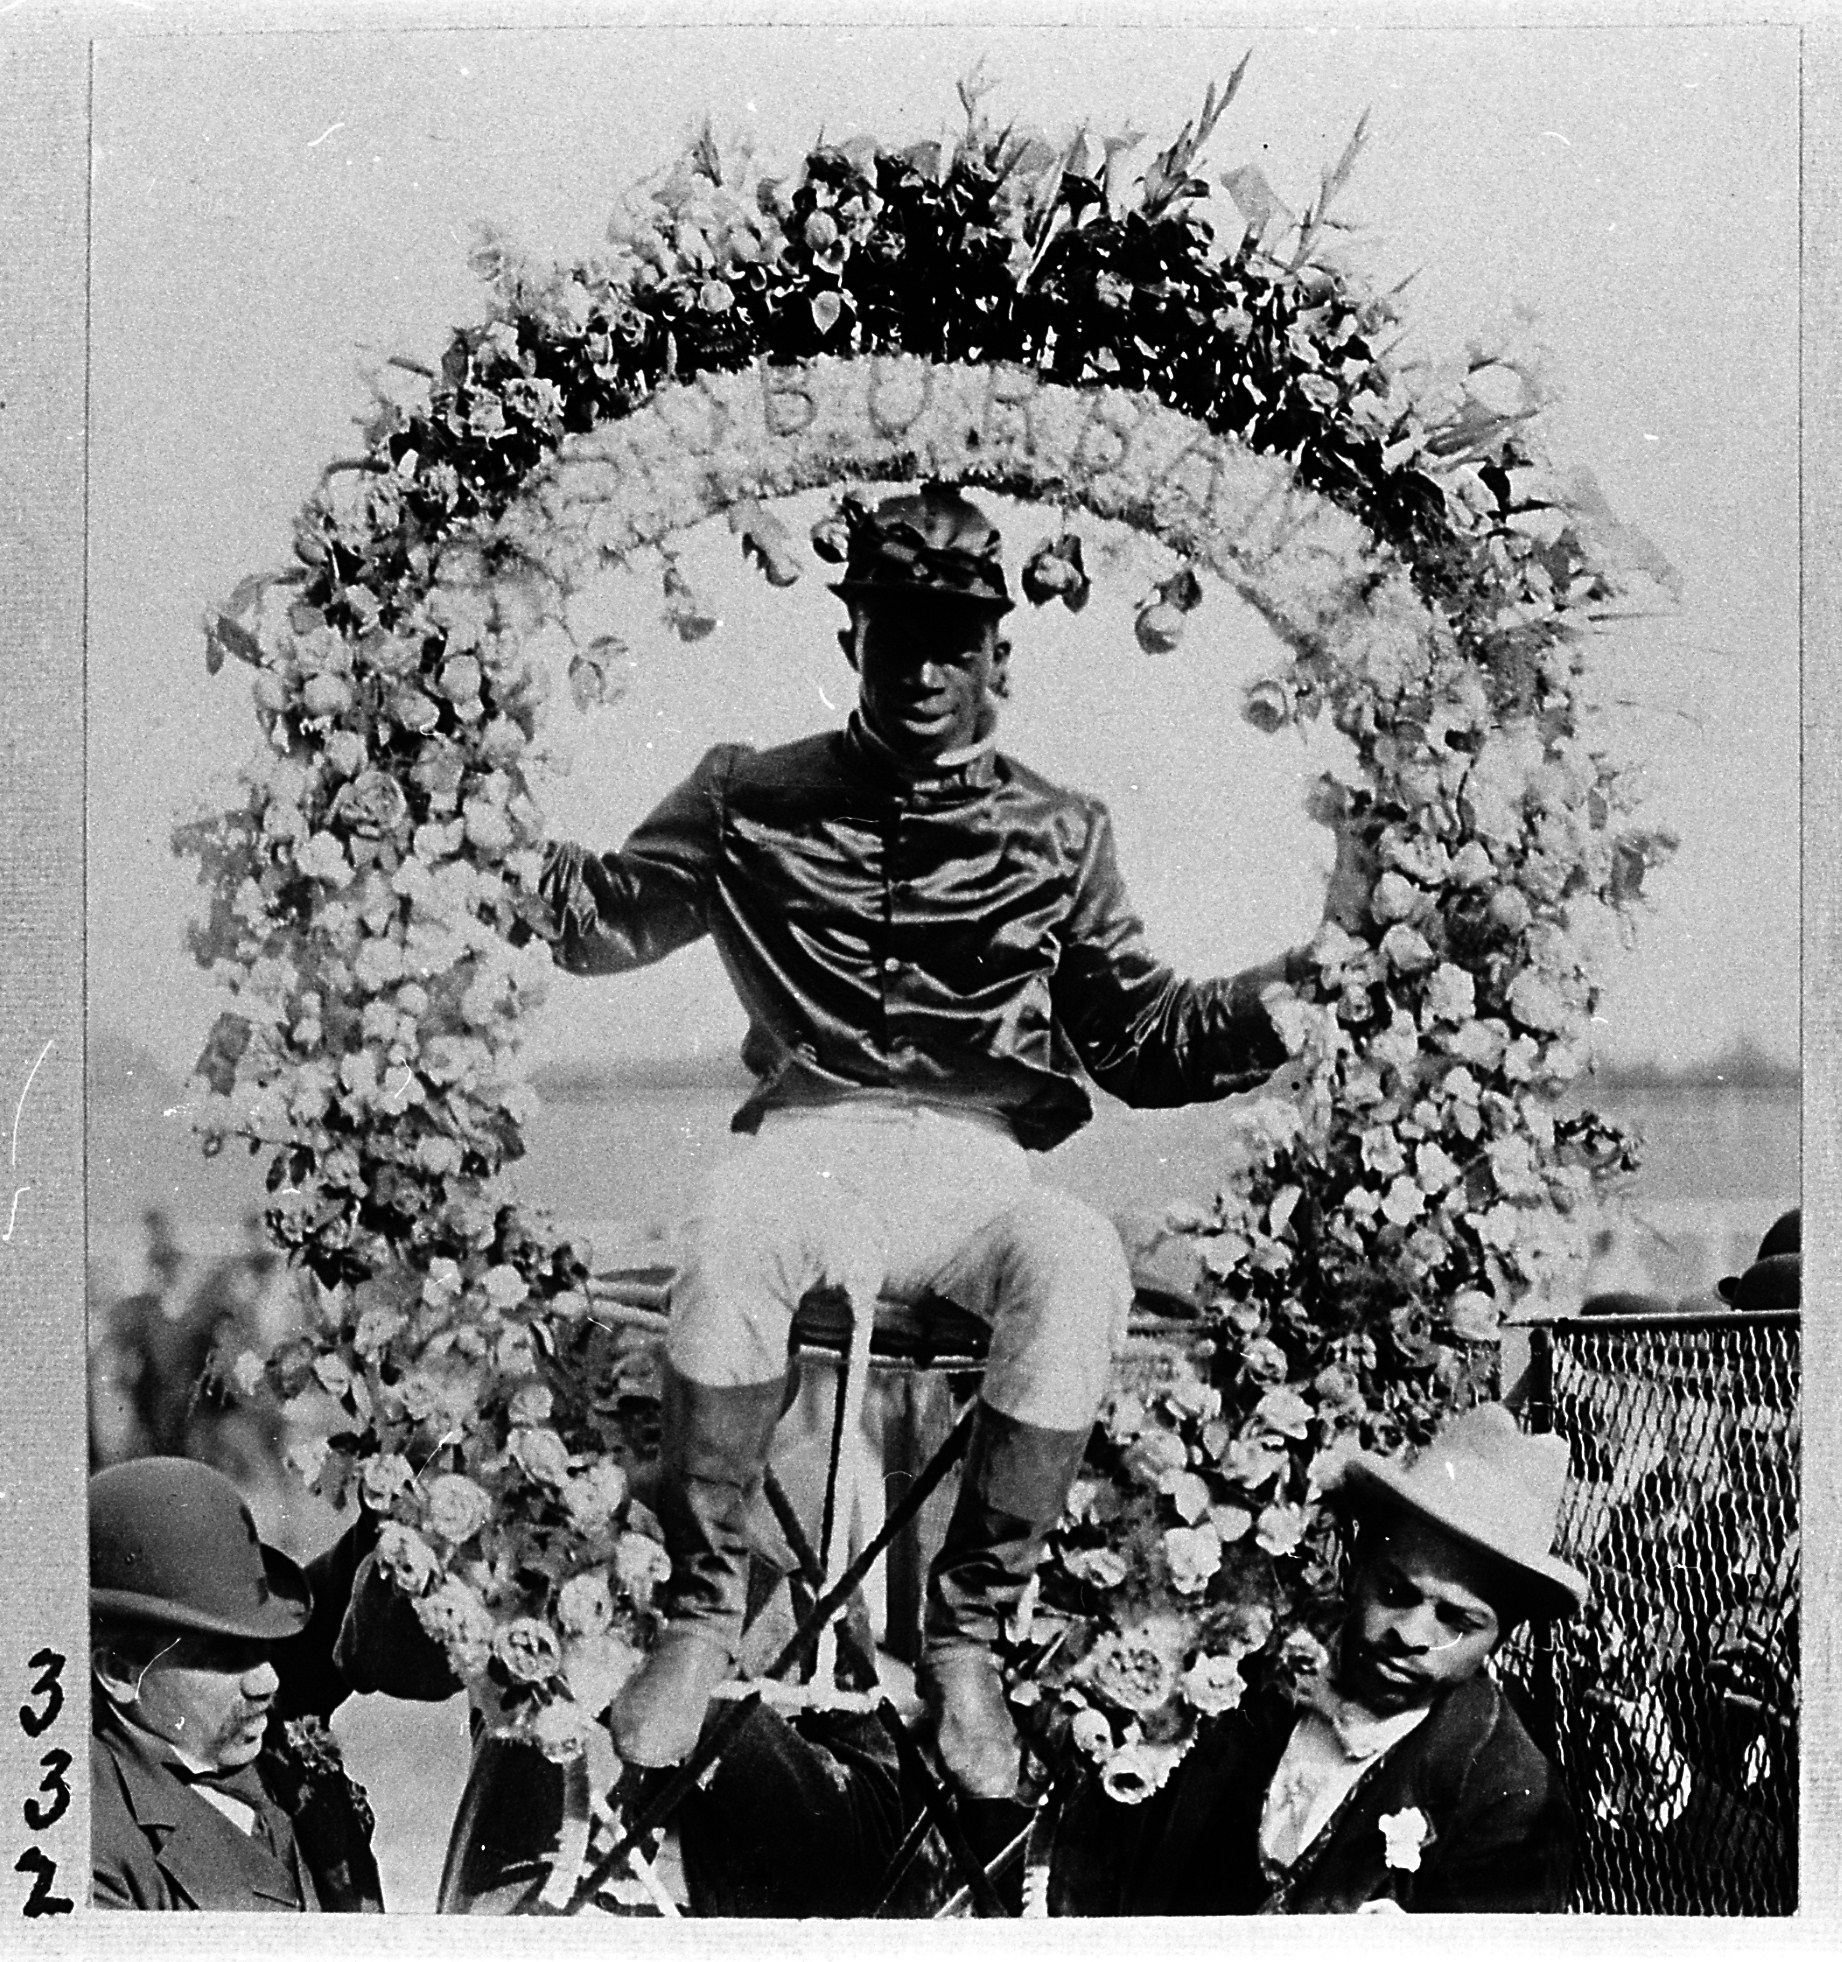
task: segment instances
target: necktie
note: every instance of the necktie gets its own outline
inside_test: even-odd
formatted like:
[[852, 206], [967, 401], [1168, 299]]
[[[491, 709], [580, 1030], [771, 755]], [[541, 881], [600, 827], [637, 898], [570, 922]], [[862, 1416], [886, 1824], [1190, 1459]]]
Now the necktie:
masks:
[[291, 1871], [292, 1831], [262, 1783], [255, 1760], [236, 1768], [196, 1771], [175, 1764], [172, 1768], [182, 1782], [219, 1791], [249, 1807], [255, 1815], [251, 1835]]

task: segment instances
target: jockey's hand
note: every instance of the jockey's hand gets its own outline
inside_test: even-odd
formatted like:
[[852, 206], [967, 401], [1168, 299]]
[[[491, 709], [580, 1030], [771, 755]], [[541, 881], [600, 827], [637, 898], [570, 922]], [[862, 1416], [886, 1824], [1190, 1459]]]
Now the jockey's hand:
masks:
[[519, 916], [507, 935], [514, 946], [523, 946], [537, 938], [555, 946], [572, 923], [579, 927], [592, 924], [594, 915], [593, 903], [581, 886], [580, 869], [585, 853], [581, 847], [569, 843], [552, 841], [546, 845], [535, 894], [528, 894], [519, 907]]
[[1282, 985], [1297, 990], [1305, 988], [1315, 971], [1315, 964], [1308, 948], [1298, 947], [1242, 971], [1237, 978], [1237, 987], [1257, 999], [1269, 986]]

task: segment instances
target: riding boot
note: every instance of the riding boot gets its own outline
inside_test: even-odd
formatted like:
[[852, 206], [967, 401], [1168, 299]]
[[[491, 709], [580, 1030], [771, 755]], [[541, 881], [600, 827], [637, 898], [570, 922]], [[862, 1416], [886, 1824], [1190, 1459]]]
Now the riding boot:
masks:
[[711, 1386], [683, 1377], [667, 1362], [663, 1371], [661, 1460], [654, 1505], [672, 1567], [662, 1602], [666, 1624], [645, 1662], [616, 1699], [608, 1720], [616, 1748], [625, 1762], [651, 1768], [679, 1763], [695, 1747], [713, 1692], [734, 1666], [744, 1624], [750, 1545], [746, 1520], [760, 1485], [784, 1401], [785, 1378], [737, 1386]]
[[1021, 1755], [993, 1646], [1038, 1564], [1047, 1532], [1058, 1522], [1081, 1461], [1090, 1430], [1049, 1431], [979, 1403], [954, 1512], [929, 1578], [920, 1684], [934, 1719], [939, 1755], [955, 1782], [972, 1798], [1001, 1799], [1016, 1795]]

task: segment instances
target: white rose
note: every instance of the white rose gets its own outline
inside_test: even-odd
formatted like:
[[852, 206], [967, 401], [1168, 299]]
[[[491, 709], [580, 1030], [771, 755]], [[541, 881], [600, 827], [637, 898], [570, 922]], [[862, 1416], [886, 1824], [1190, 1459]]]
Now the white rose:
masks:
[[1468, 888], [1479, 886], [1491, 878], [1494, 871], [1494, 863], [1482, 843], [1471, 839], [1454, 856], [1452, 862], [1452, 878], [1455, 883]]
[[492, 1306], [502, 1311], [517, 1305], [525, 1299], [528, 1292], [523, 1276], [512, 1265], [500, 1264], [489, 1269], [484, 1276], [484, 1286], [487, 1297]]
[[626, 1475], [618, 1465], [611, 1463], [593, 1465], [583, 1474], [570, 1479], [564, 1491], [564, 1500], [573, 1524], [583, 1533], [593, 1535], [603, 1530], [624, 1504], [627, 1491]]
[[655, 1540], [636, 1532], [625, 1532], [620, 1537], [615, 1550], [614, 1571], [622, 1589], [643, 1607], [649, 1599], [654, 1585], [669, 1576], [672, 1564], [662, 1548]]
[[1129, 1571], [1129, 1564], [1121, 1553], [1109, 1547], [1072, 1550], [1063, 1557], [1063, 1567], [1070, 1576], [1078, 1581], [1103, 1589], [1117, 1587], [1125, 1580]]
[[613, 1605], [605, 1570], [595, 1569], [573, 1576], [564, 1583], [557, 1596], [557, 1618], [566, 1635], [581, 1637], [599, 1634], [609, 1626], [613, 1617]]
[[553, 1397], [548, 1385], [540, 1381], [521, 1384], [513, 1394], [508, 1404], [508, 1414], [512, 1423], [518, 1426], [541, 1426], [548, 1422], [553, 1408]]
[[1168, 1702], [1176, 1687], [1180, 1656], [1186, 1644], [1187, 1628], [1179, 1616], [1155, 1614], [1127, 1627], [1103, 1635], [1083, 1665], [1087, 1676], [1101, 1696], [1123, 1710], [1141, 1716], [1155, 1712]]
[[555, 1675], [561, 1667], [561, 1645], [555, 1633], [547, 1624], [529, 1616], [519, 1616], [500, 1626], [493, 1639], [493, 1655], [516, 1681], [541, 1682]]
[[1494, 1017], [1460, 1024], [1444, 1044], [1448, 1052], [1468, 1063], [1487, 1070], [1492, 1069], [1504, 1056], [1509, 1042], [1506, 1026]]
[[1125, 1454], [1126, 1469], [1143, 1484], [1163, 1490], [1170, 1476], [1187, 1468], [1188, 1448], [1179, 1436], [1160, 1425], [1150, 1424], [1139, 1432]]
[[1232, 1543], [1246, 1536], [1254, 1524], [1254, 1514], [1242, 1506], [1231, 1504], [1221, 1504], [1210, 1508], [1210, 1520], [1223, 1544]]
[[458, 1545], [473, 1537], [491, 1516], [493, 1506], [491, 1496], [470, 1478], [460, 1474], [446, 1474], [433, 1481], [429, 1489], [425, 1523], [436, 1536]]
[[1389, 928], [1381, 943], [1382, 953], [1392, 969], [1400, 973], [1416, 972], [1431, 964], [1435, 957], [1429, 942], [1415, 929], [1401, 923]]
[[1255, 1536], [1257, 1544], [1270, 1555], [1279, 1556], [1293, 1552], [1303, 1540], [1309, 1517], [1304, 1507], [1278, 1502], [1267, 1507], [1260, 1515]]
[[426, 1632], [445, 1649], [457, 1672], [464, 1677], [476, 1676], [487, 1667], [493, 1633], [492, 1616], [475, 1590], [452, 1576], [415, 1603], [417, 1616]]
[[1362, 1134], [1360, 1145], [1361, 1156], [1365, 1168], [1390, 1177], [1405, 1170], [1406, 1162], [1404, 1151], [1398, 1135], [1386, 1126], [1374, 1126]]
[[331, 834], [323, 831], [313, 833], [295, 849], [294, 858], [297, 869], [307, 876], [323, 880], [335, 886], [343, 886], [350, 881], [353, 869], [347, 857], [343, 842]]
[[1221, 1567], [1223, 1543], [1211, 1522], [1198, 1527], [1178, 1527], [1167, 1530], [1163, 1537], [1164, 1556], [1170, 1572], [1172, 1585], [1182, 1594], [1198, 1594]]
[[573, 1699], [560, 1699], [542, 1704], [531, 1717], [525, 1729], [530, 1739], [550, 1762], [562, 1764], [581, 1756], [586, 1749], [589, 1735], [589, 1719]]
[[1512, 1013], [1525, 1027], [1548, 1032], [1564, 1033], [1573, 1019], [1572, 1012], [1556, 988], [1533, 971], [1523, 971], [1511, 985], [1508, 999]]
[[414, 1471], [408, 1460], [399, 1454], [392, 1453], [373, 1459], [366, 1464], [360, 1476], [360, 1489], [365, 1504], [375, 1511], [387, 1511], [397, 1497], [414, 1483]]
[[1427, 1014], [1435, 1020], [1457, 1023], [1469, 1021], [1475, 1016], [1475, 980], [1469, 971], [1448, 962], [1440, 965], [1428, 981], [1425, 994]]
[[443, 1256], [431, 1261], [422, 1289], [422, 1298], [428, 1305], [438, 1308], [448, 1305], [460, 1294], [463, 1279], [458, 1265], [450, 1258]]
[[1371, 911], [1377, 922], [1385, 925], [1410, 919], [1420, 908], [1424, 897], [1411, 882], [1395, 871], [1385, 872], [1376, 885], [1371, 901]]
[[1190, 1704], [1205, 1715], [1212, 1715], [1238, 1707], [1244, 1694], [1246, 1685], [1236, 1658], [1224, 1655], [1200, 1655], [1180, 1679], [1183, 1695]]
[[400, 1591], [413, 1597], [425, 1593], [440, 1573], [440, 1563], [434, 1551], [419, 1534], [396, 1523], [386, 1523], [380, 1531], [377, 1547], [377, 1560], [390, 1574]]
[[1407, 1225], [1423, 1211], [1425, 1206], [1425, 1194], [1413, 1178], [1404, 1174], [1394, 1179], [1380, 1206], [1384, 1216], [1396, 1225]]
[[1447, 1311], [1448, 1324], [1455, 1335], [1466, 1341], [1496, 1341], [1500, 1333], [1498, 1311], [1491, 1296], [1479, 1290], [1463, 1290], [1454, 1297]]
[[508, 1438], [508, 1449], [513, 1459], [533, 1482], [560, 1488], [566, 1484], [569, 1470], [567, 1445], [556, 1431], [547, 1428], [515, 1429]]
[[1091, 1708], [1084, 1708], [1076, 1713], [1071, 1724], [1071, 1737], [1076, 1747], [1090, 1757], [1098, 1759], [1112, 1754], [1114, 1743], [1110, 1722], [1104, 1714]]
[[1102, 1785], [1108, 1797], [1122, 1804], [1137, 1804], [1161, 1789], [1184, 1754], [1187, 1745], [1183, 1743], [1154, 1743], [1139, 1741], [1122, 1748], [1106, 1764], [1102, 1773]]
[[1255, 1415], [1270, 1431], [1286, 1437], [1301, 1438], [1305, 1435], [1310, 1422], [1315, 1413], [1310, 1402], [1289, 1386], [1281, 1385], [1266, 1391], [1256, 1404]]

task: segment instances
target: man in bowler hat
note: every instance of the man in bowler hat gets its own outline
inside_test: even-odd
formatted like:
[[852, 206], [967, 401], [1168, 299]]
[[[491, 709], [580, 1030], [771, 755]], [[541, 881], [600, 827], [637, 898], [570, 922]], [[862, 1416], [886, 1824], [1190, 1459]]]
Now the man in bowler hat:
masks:
[[[90, 1480], [93, 1901], [100, 1908], [243, 1911], [380, 1911], [382, 1902], [363, 1794], [283, 1722], [290, 1717], [327, 1714], [345, 1693], [329, 1662], [357, 1555], [351, 1534], [314, 1565], [314, 1577], [259, 1538], [251, 1512], [228, 1477], [194, 1460], [157, 1457], [124, 1462]], [[324, 1585], [317, 1615], [314, 1580]]]
[[993, 523], [957, 490], [934, 484], [866, 510], [847, 503], [843, 647], [859, 682], [849, 726], [769, 750], [716, 747], [614, 853], [553, 845], [544, 871], [559, 964], [578, 974], [621, 973], [711, 934], [750, 1021], [742, 1055], [757, 1081], [733, 1126], [758, 1138], [714, 1175], [675, 1287], [665, 1378], [660, 1517], [672, 1565], [663, 1638], [613, 1706], [611, 1729], [623, 1759], [642, 1766], [679, 1762], [695, 1744], [713, 1689], [734, 1664], [745, 1599], [747, 1513], [787, 1396], [789, 1326], [802, 1296], [819, 1283], [844, 1288], [864, 1314], [881, 1294], [948, 1298], [991, 1324], [991, 1351], [954, 1515], [929, 1582], [921, 1679], [947, 1772], [972, 1797], [1006, 1798], [1017, 1789], [1019, 1751], [992, 1645], [1063, 1507], [1121, 1338], [1132, 1291], [1122, 1247], [1109, 1220], [1032, 1177], [1028, 1153], [1051, 1149], [1091, 1117], [1090, 1082], [1133, 1105], [1179, 1105], [1251, 1087], [1285, 1060], [1261, 994], [1303, 971], [1297, 953], [1228, 979], [1191, 982], [1155, 961], [1124, 891], [1104, 806], [1049, 782], [994, 748], [1011, 647], [999, 627], [1011, 605]]
[[1356, 1535], [1347, 1613], [1327, 1671], [1296, 1698], [1251, 1691], [1237, 1709], [1209, 1721], [1168, 1785], [1140, 1805], [1125, 1808], [1089, 1788], [1058, 1834], [1052, 1892], [1054, 1911], [1066, 1914], [1175, 1914], [1559, 1911], [1565, 1906], [1575, 1828], [1559, 1779], [1484, 1668], [1507, 1633], [1524, 1618], [1572, 1615], [1587, 1599], [1586, 1578], [1550, 1552], [1567, 1463], [1564, 1439], [1520, 1434], [1502, 1405], [1483, 1405], [1452, 1418], [1408, 1464], [1361, 1453], [1347, 1463], [1334, 1495]]
[[1724, 1304], [1737, 1312], [1794, 1311], [1801, 1309], [1801, 1208], [1794, 1208], [1777, 1218], [1762, 1238], [1754, 1261], [1742, 1274], [1726, 1276], [1717, 1283], [1716, 1292]]

